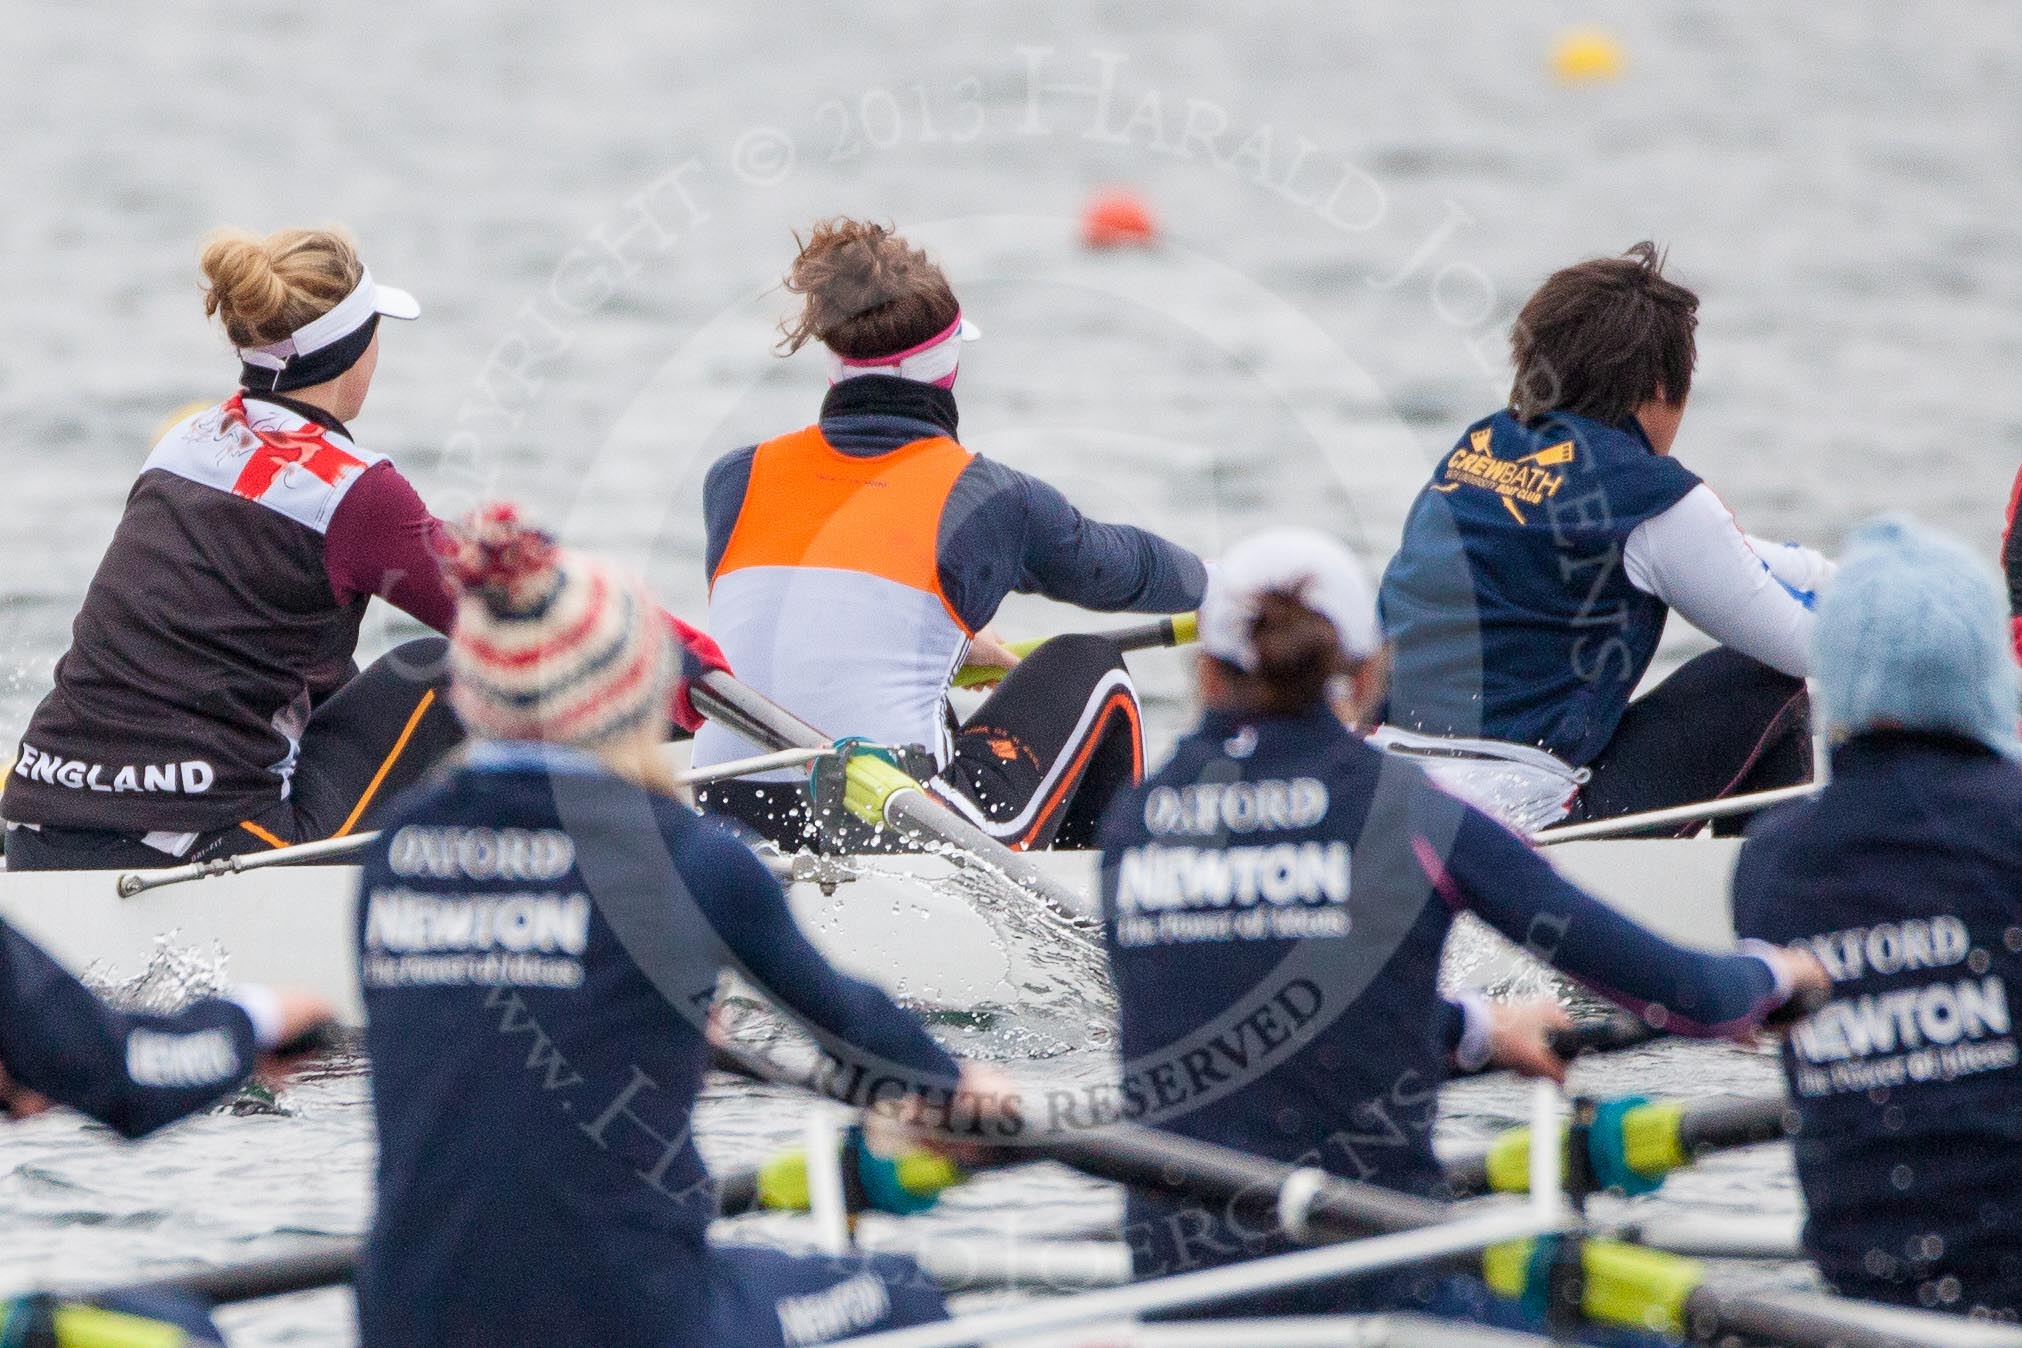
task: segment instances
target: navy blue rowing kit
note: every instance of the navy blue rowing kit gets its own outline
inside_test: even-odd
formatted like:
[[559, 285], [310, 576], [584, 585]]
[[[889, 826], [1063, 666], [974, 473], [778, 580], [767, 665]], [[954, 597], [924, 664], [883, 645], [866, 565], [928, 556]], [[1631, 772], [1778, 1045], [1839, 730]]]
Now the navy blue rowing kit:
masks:
[[1663, 601], [1633, 585], [1623, 558], [1630, 533], [1682, 500], [1700, 480], [1677, 460], [1655, 454], [1639, 425], [1612, 426], [1560, 412], [1527, 427], [1506, 409], [1470, 426], [1410, 509], [1398, 552], [1385, 572], [1380, 595], [1381, 620], [1395, 652], [1389, 719], [1416, 731], [1504, 740], [1541, 747], [1578, 767], [1594, 759], [1610, 740], [1657, 648], [1668, 611]]
[[1800, 1027], [1784, 1050], [1785, 1069], [1801, 1126], [1794, 1153], [1809, 1212], [1804, 1244], [1829, 1282], [1846, 1295], [1960, 1311], [1980, 1307], [2022, 1314], [2022, 1059], [2014, 1032], [2014, 988], [2022, 982], [2022, 769], [1974, 741], [1902, 732], [1869, 732], [1834, 753], [1832, 779], [1817, 798], [1777, 810], [1758, 824], [1742, 854], [1733, 889], [1737, 931], [1811, 951], [1834, 980], [1832, 1001]]
[[[1408, 731], [1521, 745], [1557, 756], [1586, 783], [1569, 805], [1574, 818], [1603, 818], [1789, 784], [1809, 776], [1809, 733], [1803, 683], [1812, 598], [1833, 567], [1814, 552], [1746, 537], [1712, 491], [1675, 459], [1658, 454], [1634, 417], [1617, 426], [1558, 412], [1527, 426], [1505, 409], [1468, 427], [1415, 500], [1379, 593], [1382, 623], [1394, 647], [1394, 676], [1385, 720]], [[1673, 608], [1723, 645], [1688, 662], [1651, 692], [1633, 701]]]
[[810, 1026], [825, 1046], [929, 1089], [951, 1088], [957, 1069], [920, 1026], [875, 988], [835, 973], [795, 926], [778, 885], [746, 848], [678, 803], [619, 780], [582, 753], [533, 745], [487, 744], [462, 767], [406, 805], [365, 860], [358, 932], [380, 1146], [377, 1217], [357, 1283], [364, 1344], [690, 1345], [811, 1343], [872, 1327], [941, 1317], [939, 1296], [906, 1260], [829, 1260], [705, 1243], [717, 1198], [691, 1132], [708, 1053], [702, 1030], [721, 970], [731, 967]]
[[6, 1080], [90, 1116], [129, 1138], [142, 1136], [206, 1107], [252, 1074], [257, 1047], [248, 1011], [225, 999], [203, 999], [172, 1015], [123, 1012], [110, 1007], [25, 937], [0, 922], [0, 1067]]
[[[1685, 1035], [1726, 1035], [1752, 1024], [1778, 1002], [1775, 976], [1762, 957], [1688, 952], [1655, 936], [1561, 878], [1529, 845], [1485, 815], [1434, 788], [1415, 765], [1373, 750], [1325, 710], [1246, 722], [1211, 713], [1163, 769], [1117, 803], [1104, 825], [1102, 891], [1108, 946], [1120, 1000], [1126, 1114], [1188, 1136], [1420, 1195], [1440, 1195], [1444, 1176], [1431, 1146], [1439, 1092], [1462, 1020], [1436, 989], [1441, 951], [1456, 913], [1468, 910], [1608, 998], [1657, 1016]], [[1146, 1278], [1288, 1249], [1282, 1238], [1236, 1227], [1224, 1216], [1133, 1195], [1126, 1228], [1136, 1275]], [[1217, 1313], [1311, 1313], [1419, 1299], [1412, 1278], [1374, 1282], [1355, 1295], [1334, 1286], [1215, 1308]]]

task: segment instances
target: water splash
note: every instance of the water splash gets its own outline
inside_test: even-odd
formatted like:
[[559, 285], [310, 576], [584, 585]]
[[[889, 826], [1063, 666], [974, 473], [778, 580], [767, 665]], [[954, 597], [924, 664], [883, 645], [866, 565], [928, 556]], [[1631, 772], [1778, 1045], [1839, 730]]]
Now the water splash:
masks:
[[157, 937], [147, 962], [138, 973], [122, 978], [101, 961], [87, 966], [80, 976], [87, 986], [114, 1005], [127, 1010], [160, 1014], [172, 1013], [204, 997], [219, 995], [230, 986], [227, 953], [214, 941], [209, 946], [177, 944], [174, 932]]
[[1440, 976], [1440, 988], [1445, 992], [1467, 989], [1502, 998], [1552, 998], [1569, 1005], [1576, 999], [1573, 988], [1556, 972], [1471, 915], [1465, 913], [1456, 920], [1444, 948]]

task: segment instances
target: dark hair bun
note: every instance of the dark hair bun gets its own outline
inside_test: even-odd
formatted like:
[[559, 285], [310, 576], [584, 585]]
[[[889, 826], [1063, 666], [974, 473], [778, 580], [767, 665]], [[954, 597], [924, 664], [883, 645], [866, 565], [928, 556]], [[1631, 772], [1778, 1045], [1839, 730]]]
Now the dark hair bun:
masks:
[[1329, 619], [1308, 605], [1298, 593], [1282, 589], [1261, 594], [1252, 627], [1252, 641], [1257, 653], [1257, 669], [1248, 672], [1229, 664], [1226, 669], [1235, 707], [1244, 714], [1295, 715], [1314, 707], [1326, 697], [1329, 683], [1338, 676], [1354, 673], [1357, 665], [1342, 649], [1339, 633]]

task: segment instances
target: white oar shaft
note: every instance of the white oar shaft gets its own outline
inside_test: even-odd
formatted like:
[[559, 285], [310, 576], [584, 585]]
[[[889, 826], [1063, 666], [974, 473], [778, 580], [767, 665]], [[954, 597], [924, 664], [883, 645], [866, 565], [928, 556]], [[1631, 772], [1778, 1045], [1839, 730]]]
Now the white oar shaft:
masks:
[[[154, 871], [129, 872], [118, 877], [118, 892], [126, 898], [155, 889], [195, 880], [279, 866], [302, 864], [360, 852], [379, 838], [379, 831], [370, 831], [259, 852], [238, 855]], [[681, 786], [703, 785], [760, 772], [800, 766], [834, 754], [831, 746], [794, 748], [729, 761], [677, 774], [674, 781]]]
[[750, 775], [759, 772], [803, 766], [820, 759], [833, 756], [835, 751], [832, 747], [814, 748], [800, 748], [796, 747], [729, 761], [701, 768], [693, 768], [676, 775], [676, 782], [683, 786], [696, 786]]
[[1695, 803], [1585, 823], [1545, 829], [1533, 836], [1533, 841], [1539, 845], [1619, 836], [1659, 828], [1749, 813], [1814, 794], [1820, 788], [1812, 782], [1716, 800]]
[[380, 836], [377, 830], [294, 845], [265, 852], [236, 855], [164, 869], [123, 873], [118, 877], [117, 890], [122, 897], [130, 898], [145, 892], [186, 882], [278, 866], [296, 864], [349, 855], [367, 847]]
[[1454, 1220], [1423, 1228], [1283, 1254], [1079, 1295], [1057, 1298], [849, 1340], [862, 1348], [954, 1348], [1176, 1308], [1209, 1304], [1237, 1296], [1338, 1279], [1348, 1275], [1428, 1263], [1450, 1255], [1470, 1253], [1492, 1245], [1565, 1230], [1566, 1222], [1542, 1220], [1527, 1207]]

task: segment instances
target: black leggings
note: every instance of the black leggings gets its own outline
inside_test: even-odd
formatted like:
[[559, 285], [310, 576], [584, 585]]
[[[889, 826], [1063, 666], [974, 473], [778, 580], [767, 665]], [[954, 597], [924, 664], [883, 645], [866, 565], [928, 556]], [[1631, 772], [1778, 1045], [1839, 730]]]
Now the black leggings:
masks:
[[[1142, 779], [1144, 754], [1139, 707], [1118, 646], [1097, 634], [1055, 636], [1022, 662], [955, 732], [953, 760], [930, 785], [959, 812], [1011, 848], [1083, 847], [1091, 844], [1104, 809], [1119, 791]], [[736, 818], [763, 837], [790, 848], [877, 850], [893, 844], [853, 817], [826, 814], [816, 823], [804, 790], [798, 783], [751, 783], [733, 780], [709, 785], [697, 794], [703, 808]]]
[[[371, 830], [385, 817], [389, 803], [464, 739], [461, 726], [445, 702], [447, 642], [440, 637], [410, 640], [383, 656], [316, 707], [304, 732], [289, 797], [241, 822], [201, 834], [181, 861], [204, 860]], [[153, 868], [176, 864], [178, 859], [145, 844], [135, 835], [110, 831], [50, 827], [9, 829], [5, 856], [8, 870]]]
[[[1724, 647], [1690, 659], [1650, 692], [1630, 704], [1613, 738], [1588, 766], [1593, 776], [1580, 793], [1572, 818], [1596, 820], [1798, 784], [1811, 778], [1811, 739], [1808, 700], [1803, 682]], [[1747, 824], [1746, 816], [1717, 823], [1716, 833], [1739, 832]], [[1662, 833], [1683, 836], [1701, 827], [1694, 822]]]

